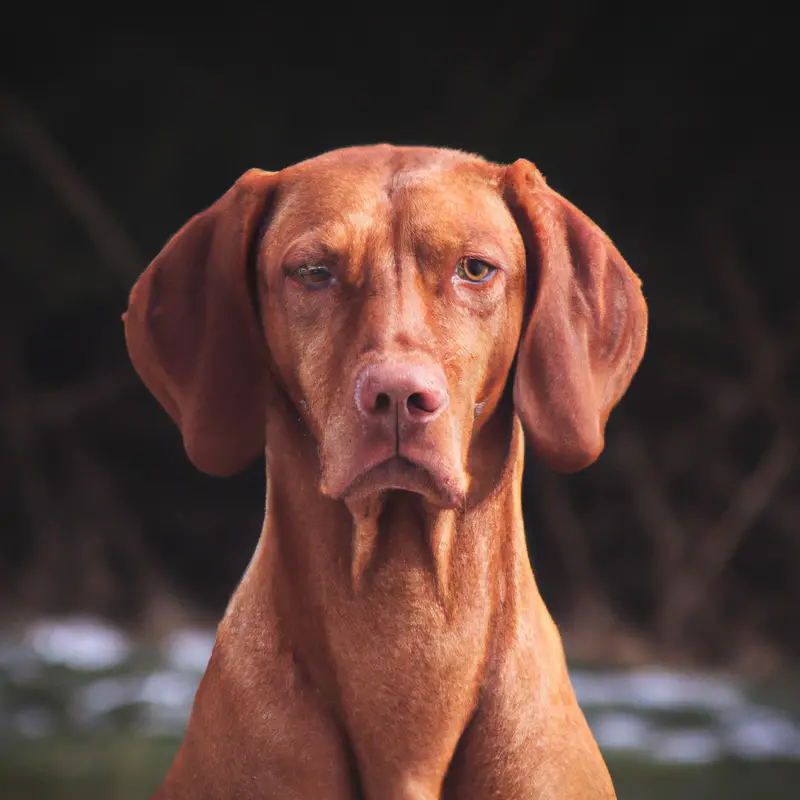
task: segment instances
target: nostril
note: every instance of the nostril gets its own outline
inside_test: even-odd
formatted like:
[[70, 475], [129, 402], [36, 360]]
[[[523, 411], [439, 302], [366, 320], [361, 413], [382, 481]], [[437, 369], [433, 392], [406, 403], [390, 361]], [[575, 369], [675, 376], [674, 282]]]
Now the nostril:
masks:
[[421, 393], [412, 393], [407, 400], [407, 405], [410, 410], [430, 411], [426, 404], [424, 395]]
[[391, 400], [388, 394], [384, 393], [379, 393], [376, 398], [374, 406], [374, 410], [378, 413], [382, 413], [388, 410], [391, 404]]
[[407, 404], [408, 411], [420, 411], [426, 413], [432, 413], [438, 410], [440, 404], [435, 394], [426, 392], [417, 392], [412, 394], [408, 397]]

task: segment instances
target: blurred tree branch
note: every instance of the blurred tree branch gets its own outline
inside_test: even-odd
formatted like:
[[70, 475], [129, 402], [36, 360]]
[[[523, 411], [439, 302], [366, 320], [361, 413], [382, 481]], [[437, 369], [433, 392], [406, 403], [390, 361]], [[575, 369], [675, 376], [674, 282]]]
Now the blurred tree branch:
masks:
[[33, 392], [23, 391], [0, 408], [0, 420], [5, 428], [10, 431], [18, 427], [21, 419], [35, 420], [38, 426], [58, 426], [66, 424], [83, 414], [93, 411], [116, 398], [123, 392], [137, 384], [133, 370], [126, 369], [90, 377], [84, 381], [61, 388]]
[[8, 92], [0, 90], [0, 116], [6, 136], [26, 158], [44, 183], [48, 185], [70, 213], [81, 223], [93, 244], [110, 269], [116, 273], [126, 288], [143, 270], [143, 261], [131, 239], [78, 169], [71, 162], [36, 114], [24, 106]]

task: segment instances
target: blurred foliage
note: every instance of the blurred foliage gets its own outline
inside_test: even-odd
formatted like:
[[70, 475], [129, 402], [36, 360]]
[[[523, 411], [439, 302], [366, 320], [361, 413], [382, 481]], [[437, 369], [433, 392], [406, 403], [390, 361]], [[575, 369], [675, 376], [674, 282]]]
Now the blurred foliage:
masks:
[[[0, 761], [1, 787], [7, 800], [66, 800], [79, 797], [86, 800], [138, 800], [154, 790], [165, 773], [177, 747], [178, 739], [143, 739], [136, 736], [119, 734], [86, 740], [71, 738], [59, 741], [27, 742], [3, 751]], [[672, 800], [677, 797], [694, 800], [750, 800], [754, 797], [787, 800], [793, 798], [800, 775], [798, 763], [781, 761], [752, 764], [733, 761], [712, 766], [658, 766], [637, 760], [609, 758], [609, 765], [619, 796], [631, 800]]]
[[[71, 738], [59, 741], [29, 742], [5, 750], [0, 758], [1, 787], [7, 800], [66, 800], [79, 797], [85, 800], [138, 800], [154, 790], [165, 773], [178, 744], [178, 738], [143, 739], [133, 735], [119, 734], [86, 740]], [[792, 762], [784, 762], [749, 764], [735, 761], [710, 767], [665, 765], [659, 768], [650, 763], [627, 759], [609, 759], [609, 765], [619, 796], [627, 799], [670, 800], [679, 797], [690, 800], [749, 800], [754, 797], [791, 800], [800, 778], [800, 766]]]

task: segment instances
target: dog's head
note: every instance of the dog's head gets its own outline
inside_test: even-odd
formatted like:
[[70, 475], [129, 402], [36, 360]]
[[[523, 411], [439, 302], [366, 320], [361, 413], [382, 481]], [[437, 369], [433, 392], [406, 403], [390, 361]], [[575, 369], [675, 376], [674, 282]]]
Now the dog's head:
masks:
[[242, 470], [264, 448], [266, 423], [276, 405], [291, 408], [318, 443], [322, 493], [342, 499], [396, 488], [415, 491], [442, 506], [462, 507], [480, 459], [475, 445], [510, 395], [507, 379], [513, 374], [513, 405], [536, 453], [555, 470], [574, 471], [590, 465], [601, 452], [607, 415], [626, 390], [644, 353], [648, 315], [638, 280], [603, 231], [552, 189], [533, 165], [521, 159], [507, 168], [457, 151], [379, 146], [334, 151], [273, 174], [251, 169], [215, 204], [188, 222], [168, 243], [134, 286], [125, 323], [130, 356], [142, 379], [179, 426], [190, 460], [203, 471], [222, 476]]

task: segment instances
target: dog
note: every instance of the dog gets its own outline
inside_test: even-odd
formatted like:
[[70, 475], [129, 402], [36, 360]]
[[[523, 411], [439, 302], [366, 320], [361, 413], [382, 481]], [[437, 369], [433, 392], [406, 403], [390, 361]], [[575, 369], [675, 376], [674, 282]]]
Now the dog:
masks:
[[266, 518], [257, 548], [219, 626], [211, 659], [198, 689], [186, 733], [157, 800], [236, 798], [412, 800], [580, 799], [616, 797], [608, 770], [573, 693], [558, 632], [539, 594], [528, 557], [520, 503], [525, 439], [541, 462], [562, 473], [591, 466], [603, 449], [606, 420], [634, 377], [646, 349], [647, 311], [639, 280], [603, 231], [550, 187], [534, 165], [523, 158], [507, 166], [456, 150], [378, 145], [336, 150], [276, 172], [249, 170], [219, 200], [180, 228], [134, 285], [124, 320], [130, 358], [142, 380], [179, 428], [188, 457], [198, 469], [215, 476], [235, 475], [265, 451], [267, 468]]

